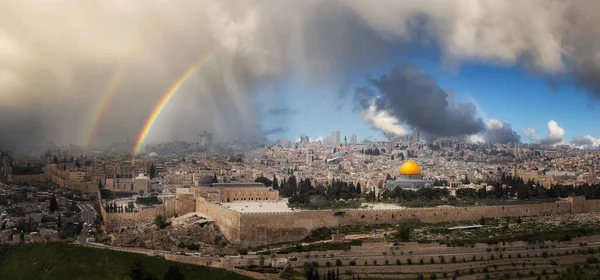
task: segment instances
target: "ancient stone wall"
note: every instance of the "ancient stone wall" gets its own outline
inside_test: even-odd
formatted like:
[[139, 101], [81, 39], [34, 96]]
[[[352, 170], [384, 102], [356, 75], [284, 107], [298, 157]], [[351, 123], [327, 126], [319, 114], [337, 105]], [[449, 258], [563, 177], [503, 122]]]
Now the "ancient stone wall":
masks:
[[208, 202], [203, 198], [199, 197], [196, 201], [196, 211], [201, 213], [208, 218], [216, 222], [220, 229], [223, 234], [228, 241], [234, 243], [240, 243], [240, 228], [240, 213], [235, 211], [231, 210], [225, 208], [220, 205]]
[[167, 218], [177, 215], [181, 215], [195, 211], [196, 202], [191, 195], [188, 196], [184, 195], [173, 199], [166, 200], [163, 204], [137, 212], [131, 213], [108, 213], [102, 208], [102, 216], [104, 220], [106, 231], [112, 231], [119, 230], [119, 228], [136, 224], [142, 222], [150, 222], [154, 220], [156, 216], [161, 215]]
[[[600, 212], [600, 200], [587, 200], [583, 199], [583, 204], [584, 202], [585, 210], [582, 212]], [[577, 213], [579, 213], [578, 211]]]
[[177, 194], [176, 198], [165, 201], [164, 205], [165, 211], [164, 215], [168, 217], [177, 216], [196, 211], [196, 203], [194, 198], [192, 194]]
[[29, 174], [25, 175], [7, 174], [7, 181], [11, 183], [23, 184], [24, 183], [30, 183], [48, 181], [52, 178], [51, 177], [50, 175], [46, 173], [42, 173], [40, 174]]
[[150, 222], [154, 220], [156, 216], [160, 215], [164, 215], [164, 206], [162, 205], [157, 207], [145, 209], [139, 212], [133, 213], [106, 213], [105, 225], [107, 232], [116, 231], [122, 227], [135, 225], [136, 223], [145, 222]]
[[372, 210], [352, 209], [336, 214], [337, 210], [322, 210], [281, 213], [240, 213], [240, 238], [242, 246], [256, 246], [274, 243], [299, 241], [308, 235], [310, 231], [322, 227], [332, 228], [351, 225], [396, 224], [406, 222], [437, 223], [464, 220], [476, 220], [482, 218], [548, 215], [549, 214], [564, 214], [571, 213], [571, 203], [566, 200], [554, 203], [503, 206], [463, 207], [458, 208], [450, 207], [401, 209], [395, 210]]

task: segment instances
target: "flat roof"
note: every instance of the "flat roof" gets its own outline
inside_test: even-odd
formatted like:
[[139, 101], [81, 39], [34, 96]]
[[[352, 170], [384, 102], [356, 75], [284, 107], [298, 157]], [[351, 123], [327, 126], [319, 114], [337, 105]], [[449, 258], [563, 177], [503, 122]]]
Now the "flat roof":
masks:
[[287, 206], [288, 200], [286, 199], [282, 199], [278, 201], [251, 201], [222, 203], [222, 206], [228, 209], [243, 213], [254, 213], [277, 212], [291, 212], [302, 211], [300, 210], [293, 210]]
[[213, 182], [212, 187], [217, 188], [235, 188], [254, 187], [262, 187], [267, 188], [263, 183], [257, 182], [250, 182], [248, 183], [214, 183]]

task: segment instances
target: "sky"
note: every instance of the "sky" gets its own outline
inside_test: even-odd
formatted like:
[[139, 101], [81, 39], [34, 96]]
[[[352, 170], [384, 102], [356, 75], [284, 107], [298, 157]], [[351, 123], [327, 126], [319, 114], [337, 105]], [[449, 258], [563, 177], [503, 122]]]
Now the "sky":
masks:
[[205, 130], [213, 132], [217, 141], [271, 142], [282, 138], [297, 139], [303, 131], [312, 138], [329, 136], [332, 130], [340, 130], [342, 135], [356, 133], [359, 139], [398, 139], [415, 127], [419, 128], [424, 141], [446, 136], [469, 142], [565, 144], [583, 148], [599, 148], [600, 130], [594, 123], [599, 114], [596, 103], [600, 97], [600, 16], [600, 2], [593, 0], [475, 0], [467, 1], [319, 0], [177, 1], [149, 0], [140, 5], [138, 0], [107, 0], [103, 1], [5, 1], [0, 4], [0, 148], [21, 149], [44, 146], [47, 142], [93, 146], [129, 140], [145, 144], [167, 141], [198, 141], [198, 134]]
[[[555, 88], [543, 76], [527, 70], [520, 66], [506, 67], [472, 63], [464, 65], [458, 71], [444, 70], [436, 50], [422, 50], [394, 58], [399, 62], [411, 61], [421, 66], [423, 70], [434, 76], [442, 88], [452, 90], [459, 99], [477, 104], [478, 116], [485, 120], [498, 119], [510, 124], [521, 137], [523, 143], [536, 143], [522, 131], [532, 127], [543, 136], [548, 132], [547, 124], [550, 120], [554, 120], [565, 129], [564, 139], [570, 139], [583, 135], [592, 135], [600, 138], [600, 128], [596, 125], [596, 120], [600, 118], [600, 108], [596, 105], [597, 101], [586, 94], [585, 90], [577, 89], [572, 83], [564, 83]], [[373, 128], [361, 119], [361, 112], [354, 110], [351, 99], [344, 99], [340, 106], [331, 106], [338, 101], [335, 95], [328, 94], [336, 88], [326, 88], [316, 89], [304, 88], [302, 84], [289, 83], [282, 91], [296, 93], [288, 95], [285, 99], [277, 100], [273, 108], [287, 104], [294, 111], [283, 119], [289, 129], [268, 137], [273, 141], [285, 138], [291, 140], [296, 140], [303, 131], [313, 139], [330, 136], [332, 130], [339, 130], [349, 138], [354, 132], [360, 141], [365, 138], [383, 140], [387, 137], [379, 130]], [[279, 126], [282, 121], [270, 119], [265, 119], [265, 126]], [[387, 66], [371, 74], [381, 74], [393, 66]]]

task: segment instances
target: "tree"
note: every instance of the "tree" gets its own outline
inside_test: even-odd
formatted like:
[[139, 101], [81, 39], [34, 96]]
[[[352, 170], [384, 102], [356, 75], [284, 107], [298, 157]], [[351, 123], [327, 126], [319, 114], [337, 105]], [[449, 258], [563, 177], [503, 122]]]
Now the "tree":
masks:
[[410, 225], [406, 224], [400, 224], [397, 229], [397, 231], [396, 236], [401, 240], [406, 241], [410, 239], [411, 228]]
[[54, 155], [53, 159], [53, 163], [56, 164], [60, 163], [59, 162], [59, 161], [56, 155]]
[[166, 219], [161, 215], [159, 215], [155, 217], [155, 223], [159, 229], [163, 229], [171, 224], [171, 223], [166, 221]]
[[183, 274], [180, 271], [177, 265], [170, 265], [166, 273], [163, 275], [163, 280], [182, 280], [185, 278]]
[[62, 228], [61, 216], [60, 212], [58, 216], [56, 223], [58, 229], [59, 227], [59, 229]]
[[130, 272], [130, 278], [133, 280], [143, 280], [147, 279], [149, 275], [146, 269], [146, 267], [142, 261], [136, 261], [132, 266]]
[[214, 174], [212, 178], [212, 183], [218, 183], [218, 180], [216, 174]]
[[155, 168], [154, 164], [152, 164], [149, 170], [149, 175], [150, 179], [152, 179], [156, 177], [156, 166]]
[[70, 207], [70, 211], [73, 212], [78, 212], [79, 208], [77, 207], [77, 203], [74, 201], [72, 201], [72, 203]]
[[259, 182], [264, 184], [265, 186], [270, 187], [272, 186], [273, 182], [274, 181], [272, 181], [267, 178], [263, 176], [260, 176], [255, 179], [255, 182]]
[[54, 212], [54, 211], [58, 210], [58, 205], [55, 195], [53, 195], [50, 201], [50, 205], [49, 208], [50, 212]]

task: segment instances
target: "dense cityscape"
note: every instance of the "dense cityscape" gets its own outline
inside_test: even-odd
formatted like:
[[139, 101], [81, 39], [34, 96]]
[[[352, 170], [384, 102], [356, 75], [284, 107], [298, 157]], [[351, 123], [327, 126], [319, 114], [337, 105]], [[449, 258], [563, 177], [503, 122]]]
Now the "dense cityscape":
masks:
[[[357, 262], [377, 262], [371, 254], [383, 257], [382, 262], [403, 263], [401, 259], [388, 260], [386, 250], [395, 250], [399, 239], [426, 242], [492, 242], [489, 237], [479, 237], [451, 230], [446, 233], [422, 234], [435, 228], [420, 228], [421, 221], [412, 220], [407, 225], [373, 221], [335, 227], [308, 226], [300, 233], [267, 233], [267, 241], [258, 236], [245, 234], [227, 224], [207, 203], [239, 214], [298, 213], [317, 210], [343, 217], [352, 209], [363, 211], [405, 211], [410, 208], [435, 207], [445, 211], [453, 207], [464, 207], [538, 205], [572, 202], [569, 198], [578, 197], [589, 200], [600, 199], [599, 175], [596, 170], [600, 151], [561, 145], [552, 146], [520, 143], [496, 144], [473, 144], [447, 138], [427, 142], [420, 140], [416, 130], [398, 141], [358, 141], [355, 133], [348, 138], [336, 130], [324, 140], [313, 141], [303, 133], [297, 141], [282, 140], [272, 144], [220, 143], [212, 142], [212, 133], [202, 132], [196, 143], [172, 142], [145, 146], [143, 152], [132, 157], [128, 152], [136, 145], [128, 142], [87, 150], [76, 145], [47, 147], [43, 153], [14, 154], [9, 151], [2, 152], [2, 177], [0, 243], [14, 245], [71, 241], [85, 246], [165, 256], [169, 260], [224, 268], [253, 277], [263, 278], [274, 273], [313, 275], [322, 273], [337, 278], [376, 276], [374, 271], [355, 271], [337, 263], [335, 272], [323, 262], [331, 263], [362, 247], [366, 251], [346, 265], [353, 267]], [[468, 219], [443, 218], [434, 224], [451, 228], [481, 227], [488, 224], [502, 224], [502, 215], [479, 212], [471, 225]], [[591, 234], [600, 229], [600, 222], [584, 212], [570, 216]], [[518, 211], [513, 222], [518, 225], [525, 219], [532, 224], [540, 223], [533, 213]], [[585, 240], [586, 235], [566, 233], [555, 241]], [[513, 239], [507, 231], [492, 239]], [[344, 267], [345, 275], [337, 276], [339, 267]], [[521, 228], [517, 236], [531, 234]], [[428, 252], [417, 245], [412, 251]], [[494, 250], [507, 248], [488, 245]], [[562, 228], [560, 222], [552, 228]], [[515, 226], [508, 220], [507, 227]], [[480, 275], [475, 271], [466, 274]]]

